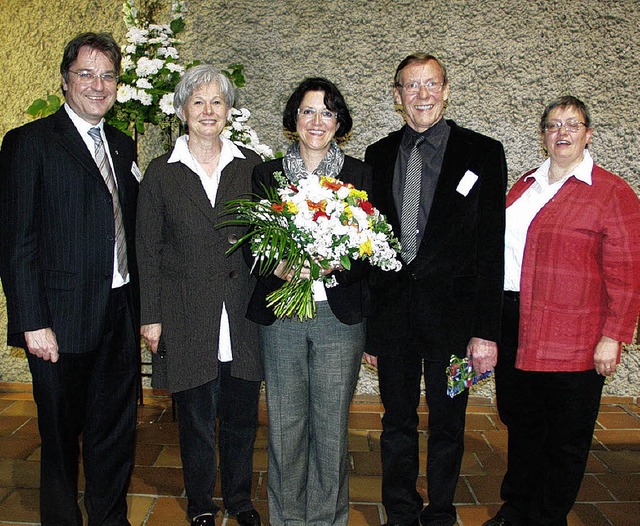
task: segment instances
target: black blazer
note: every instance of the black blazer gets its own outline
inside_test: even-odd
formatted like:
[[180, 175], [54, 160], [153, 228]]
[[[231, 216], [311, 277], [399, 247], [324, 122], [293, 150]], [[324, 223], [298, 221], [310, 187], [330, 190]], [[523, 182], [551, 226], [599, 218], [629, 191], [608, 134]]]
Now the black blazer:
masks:
[[176, 392], [202, 385], [218, 377], [218, 348], [220, 316], [224, 302], [228, 314], [232, 345], [231, 373], [234, 377], [257, 381], [263, 378], [262, 363], [258, 345], [258, 326], [244, 317], [255, 282], [239, 250], [227, 257], [226, 252], [244, 233], [244, 227], [220, 225], [231, 218], [223, 215], [224, 203], [250, 192], [252, 168], [260, 162], [258, 154], [242, 148], [245, 159], [236, 158], [222, 170], [214, 208], [212, 207], [198, 175], [181, 163], [167, 163], [169, 153], [150, 162], [140, 187], [137, 230], [138, 259], [141, 279], [142, 324], [163, 323], [159, 346], [165, 356], [153, 355], [153, 386]]
[[[340, 322], [349, 325], [361, 322], [370, 312], [369, 296], [366, 281], [369, 265], [358, 260], [352, 263], [351, 271], [334, 272], [338, 285], [334, 287], [326, 288], [327, 300], [333, 313]], [[250, 302], [247, 314], [248, 318], [262, 325], [271, 325], [276, 319], [272, 310], [266, 306], [266, 296], [283, 285], [284, 281], [273, 275], [259, 277]], [[362, 162], [349, 156], [345, 156], [344, 164], [339, 176], [340, 180], [353, 184], [355, 188], [369, 192], [371, 181], [371, 168]], [[277, 171], [283, 172], [282, 159], [276, 159], [256, 166], [253, 172], [253, 193], [261, 196], [265, 195], [264, 188], [277, 186], [273, 173]]]
[[[402, 349], [417, 352], [429, 359], [448, 361], [450, 354], [465, 355], [468, 341], [474, 336], [497, 342], [499, 338], [502, 300], [504, 255], [504, 217], [507, 174], [505, 155], [500, 142], [458, 126], [452, 121], [447, 121], [451, 129], [428, 221], [416, 258], [399, 272], [384, 272], [373, 268], [370, 278], [373, 312], [368, 324], [367, 353], [382, 355], [392, 349]], [[373, 167], [372, 203], [386, 215], [400, 238], [400, 213], [395, 207], [392, 184], [396, 159], [404, 130], [404, 127], [366, 148], [365, 161]], [[455, 190], [468, 169], [479, 177], [466, 197]]]
[[[111, 195], [90, 152], [65, 110], [61, 108], [57, 113], [10, 131], [4, 136], [0, 157], [0, 273], [7, 301], [8, 319], [8, 344], [26, 348], [23, 332], [49, 327], [55, 332], [60, 353], [79, 353], [93, 351], [101, 336], [112, 282], [115, 236]], [[115, 172], [126, 234], [133, 309], [137, 314], [137, 281], [135, 247], [135, 217], [138, 183], [131, 170], [135, 157], [135, 145], [128, 136], [105, 124], [105, 131]]]

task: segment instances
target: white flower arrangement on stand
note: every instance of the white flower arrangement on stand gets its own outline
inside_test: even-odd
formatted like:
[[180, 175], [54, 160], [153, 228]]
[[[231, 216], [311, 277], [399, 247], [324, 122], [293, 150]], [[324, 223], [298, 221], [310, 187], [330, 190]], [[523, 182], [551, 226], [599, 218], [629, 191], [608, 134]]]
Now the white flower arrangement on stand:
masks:
[[[143, 12], [138, 11], [135, 0], [125, 0], [123, 7], [124, 21], [128, 28], [126, 37], [127, 43], [123, 47], [123, 63], [116, 103], [109, 116], [108, 122], [131, 135], [135, 132], [143, 134], [147, 123], [159, 126], [163, 130], [166, 150], [170, 148], [179, 133], [180, 125], [173, 106], [174, 89], [186, 69], [199, 63], [195, 61], [183, 66], [180, 62], [177, 46], [182, 42], [175, 36], [184, 31], [185, 23], [183, 17], [187, 10], [186, 0], [173, 0], [171, 4], [171, 21], [168, 25], [153, 23], [156, 13], [161, 7], [162, 0], [149, 0], [141, 2], [144, 7]], [[265, 159], [274, 157], [271, 148], [260, 142], [257, 133], [246, 123], [251, 114], [247, 108], [232, 108], [231, 116], [223, 135], [238, 144], [254, 150]], [[229, 71], [223, 70], [237, 88], [244, 86], [243, 65], [232, 64]]]
[[259, 154], [264, 160], [272, 159], [274, 156], [272, 149], [267, 145], [260, 142], [257, 134], [246, 122], [251, 115], [250, 111], [245, 108], [236, 109], [232, 107], [230, 121], [222, 132], [223, 136], [231, 140], [238, 145], [243, 146], [252, 150]]
[[142, 2], [142, 10], [138, 9], [134, 0], [125, 0], [123, 7], [124, 21], [127, 27], [126, 42], [122, 49], [123, 55], [122, 68], [116, 102], [107, 119], [109, 123], [129, 134], [143, 134], [147, 123], [159, 126], [163, 130], [167, 149], [173, 141], [173, 134], [179, 130], [179, 124], [173, 105], [173, 92], [184, 71], [195, 63], [184, 66], [179, 63], [179, 54], [177, 48], [180, 42], [176, 37], [185, 27], [183, 16], [186, 11], [186, 3], [182, 0], [171, 1], [171, 22], [167, 24], [155, 24], [154, 19], [162, 4], [157, 0]]

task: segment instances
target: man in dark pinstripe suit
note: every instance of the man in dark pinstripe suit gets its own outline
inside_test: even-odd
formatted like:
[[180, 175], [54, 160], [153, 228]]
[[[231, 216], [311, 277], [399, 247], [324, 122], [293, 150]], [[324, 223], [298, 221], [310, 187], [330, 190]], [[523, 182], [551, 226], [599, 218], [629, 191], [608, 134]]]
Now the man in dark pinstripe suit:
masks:
[[135, 146], [131, 139], [104, 123], [103, 117], [115, 102], [121, 55], [118, 45], [109, 34], [83, 33], [67, 44], [60, 68], [66, 103], [56, 114], [7, 132], [0, 151], [0, 273], [8, 308], [8, 344], [25, 348], [33, 380], [33, 394], [38, 407], [39, 429], [42, 443], [40, 507], [43, 526], [82, 526], [82, 518], [78, 504], [78, 477], [79, 435], [83, 435], [82, 450], [85, 480], [84, 501], [90, 525], [128, 525], [126, 495], [133, 464], [135, 423], [136, 379], [139, 371], [137, 285], [134, 233], [138, 181], [134, 174]]

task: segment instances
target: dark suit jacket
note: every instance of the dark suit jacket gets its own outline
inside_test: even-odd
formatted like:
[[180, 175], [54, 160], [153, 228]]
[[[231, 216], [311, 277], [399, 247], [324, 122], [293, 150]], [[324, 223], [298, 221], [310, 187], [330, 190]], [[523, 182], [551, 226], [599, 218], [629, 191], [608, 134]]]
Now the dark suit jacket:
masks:
[[[23, 332], [49, 327], [55, 332], [60, 353], [79, 353], [93, 351], [101, 336], [112, 283], [115, 235], [111, 195], [90, 152], [65, 110], [61, 108], [57, 113], [10, 131], [5, 135], [0, 154], [0, 271], [8, 308], [8, 344], [26, 348]], [[115, 171], [128, 246], [128, 261], [131, 277], [133, 310], [137, 313], [137, 282], [135, 248], [135, 215], [138, 184], [131, 170], [135, 155], [135, 145], [129, 137], [105, 124], [105, 131]]]
[[218, 377], [218, 343], [220, 318], [224, 301], [229, 318], [233, 359], [230, 372], [235, 377], [257, 381], [263, 378], [262, 364], [257, 339], [257, 325], [244, 317], [255, 282], [239, 249], [227, 257], [226, 252], [244, 233], [245, 227], [220, 225], [231, 217], [222, 215], [225, 202], [250, 193], [252, 168], [261, 161], [254, 152], [242, 148], [246, 160], [235, 159], [223, 169], [213, 208], [198, 176], [182, 163], [167, 163], [168, 154], [160, 157], [150, 163], [140, 187], [137, 240], [141, 281], [142, 324], [163, 323], [159, 347], [165, 357], [153, 356], [153, 385], [174, 392], [199, 386]]
[[[332, 311], [341, 323], [351, 325], [361, 322], [370, 312], [369, 297], [366, 281], [366, 276], [368, 272], [368, 263], [360, 261], [353, 261], [351, 269], [334, 273], [338, 282], [338, 286], [326, 288], [327, 300]], [[247, 313], [248, 318], [262, 325], [271, 325], [276, 319], [272, 310], [266, 306], [266, 296], [283, 285], [284, 281], [273, 275], [268, 276], [259, 276]], [[343, 168], [339, 175], [340, 180], [353, 184], [355, 188], [369, 192], [371, 181], [371, 168], [355, 158], [345, 156]], [[256, 166], [253, 173], [253, 193], [261, 196], [265, 195], [264, 188], [274, 187], [278, 185], [272, 173], [283, 170], [282, 158], [273, 160]]]
[[[505, 157], [501, 143], [447, 121], [451, 129], [429, 217], [416, 259], [397, 273], [373, 269], [370, 278], [373, 314], [368, 323], [367, 352], [378, 355], [394, 352], [417, 352], [428, 359], [446, 361], [452, 353], [464, 357], [469, 339], [474, 336], [497, 342], [500, 330], [503, 280], [504, 238], [504, 210], [507, 174]], [[400, 212], [395, 207], [392, 188], [396, 158], [404, 130], [404, 128], [367, 147], [365, 161], [373, 167], [373, 186], [371, 201], [391, 221], [395, 233], [400, 237]], [[466, 197], [455, 190], [468, 169], [479, 177]]]

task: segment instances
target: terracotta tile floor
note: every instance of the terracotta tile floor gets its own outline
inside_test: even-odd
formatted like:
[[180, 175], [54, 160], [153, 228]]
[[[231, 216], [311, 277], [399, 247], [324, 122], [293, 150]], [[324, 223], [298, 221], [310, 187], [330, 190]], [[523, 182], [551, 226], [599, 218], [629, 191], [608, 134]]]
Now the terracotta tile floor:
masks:
[[[603, 399], [587, 470], [577, 503], [569, 517], [569, 526], [628, 526], [640, 524], [640, 406], [635, 398], [608, 398]], [[187, 525], [176, 424], [172, 419], [170, 398], [158, 392], [145, 390], [145, 406], [139, 407], [136, 464], [129, 495], [130, 523], [135, 526], [174, 526]], [[32, 525], [38, 522], [39, 450], [36, 411], [29, 385], [0, 383], [0, 525]], [[485, 399], [472, 399], [469, 406], [466, 435], [466, 450], [456, 496], [460, 526], [480, 525], [498, 510], [499, 488], [506, 461], [506, 432], [499, 420], [494, 405]], [[379, 525], [385, 521], [380, 499], [380, 473], [379, 442], [383, 410], [378, 397], [360, 395], [352, 403], [350, 430], [351, 477], [350, 482], [351, 509], [350, 526]], [[254, 486], [255, 504], [266, 525], [268, 517], [266, 497], [267, 437], [265, 404], [261, 401], [260, 426], [257, 437], [254, 464]], [[423, 403], [421, 407], [420, 430], [425, 433], [427, 410]], [[426, 439], [421, 446], [422, 475], [426, 458]], [[418, 483], [418, 490], [426, 496], [426, 482], [423, 476]], [[236, 521], [228, 517], [226, 524], [236, 526]], [[220, 498], [218, 487], [215, 497]]]

